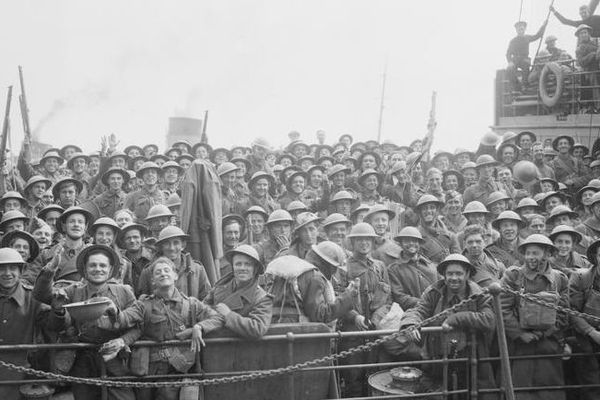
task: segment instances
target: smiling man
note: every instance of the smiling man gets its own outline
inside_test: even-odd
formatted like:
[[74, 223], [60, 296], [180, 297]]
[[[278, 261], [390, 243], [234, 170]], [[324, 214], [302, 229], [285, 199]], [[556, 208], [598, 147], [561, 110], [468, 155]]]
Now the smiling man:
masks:
[[419, 218], [419, 223], [418, 228], [425, 240], [422, 249], [423, 255], [435, 263], [440, 262], [450, 253], [459, 253], [460, 249], [456, 235], [450, 232], [439, 217], [441, 207], [445, 204], [432, 195], [426, 194], [421, 197], [418, 202], [416, 208], [416, 212]]
[[150, 209], [153, 205], [165, 204], [167, 198], [164, 192], [159, 189], [158, 182], [161, 171], [160, 167], [155, 162], [144, 162], [140, 168], [136, 173], [136, 176], [143, 181], [143, 186], [138, 190], [128, 194], [124, 206], [134, 212], [138, 220], [143, 220], [147, 216]]

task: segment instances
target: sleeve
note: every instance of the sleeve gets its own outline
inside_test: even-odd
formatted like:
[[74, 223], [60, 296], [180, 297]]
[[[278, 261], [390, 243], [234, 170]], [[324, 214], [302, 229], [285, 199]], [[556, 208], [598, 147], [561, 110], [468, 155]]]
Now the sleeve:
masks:
[[[510, 41], [506, 52], [506, 58], [508, 63], [512, 62], [512, 57], [514, 53], [514, 49], [513, 40]], [[468, 203], [465, 199], [465, 204], [469, 204]]]
[[460, 254], [461, 250], [457, 235], [453, 233], [450, 233], [450, 241], [449, 250], [451, 254]]
[[588, 7], [589, 7], [590, 16], [591, 14], [592, 16], [595, 12], [600, 2], [600, 0], [591, 0]]
[[196, 306], [196, 321], [200, 321], [195, 324], [198, 325], [202, 328], [203, 333], [209, 333], [223, 327], [224, 321], [223, 317], [209, 306], [203, 303], [197, 299], [190, 297], [190, 301], [194, 302]]
[[120, 311], [118, 315], [118, 324], [119, 328], [131, 328], [137, 325], [143, 325], [146, 306], [144, 301], [141, 299], [136, 301], [130, 306], [125, 309]]
[[212, 307], [215, 305], [214, 298], [214, 289], [215, 288], [211, 289], [207, 295], [202, 301], [203, 303]]
[[403, 329], [409, 326], [415, 325], [434, 314], [435, 306], [439, 300], [439, 296], [434, 288], [430, 286], [423, 294], [414, 308], [406, 311], [401, 320], [400, 329]]
[[488, 295], [477, 300], [477, 311], [460, 311], [450, 315], [446, 320], [446, 321], [450, 326], [465, 330], [473, 329], [479, 331], [493, 332], [495, 327], [495, 318], [491, 303], [491, 296]]
[[530, 36], [529, 41], [530, 42], [536, 41], [537, 40], [541, 38], [545, 30], [546, 26], [547, 25], [543, 24], [542, 25], [536, 33], [532, 36]]
[[328, 303], [325, 295], [326, 287], [326, 282], [324, 277], [315, 271], [309, 273], [305, 273], [298, 278], [298, 285], [302, 294], [302, 299], [304, 311], [311, 322], [321, 322], [326, 323], [342, 317], [350, 312], [354, 306], [354, 300], [349, 292], [344, 292], [337, 296], [333, 303]]
[[202, 300], [207, 296], [210, 291], [212, 287], [211, 285], [205, 269], [203, 265], [198, 263], [199, 267], [199, 284], [197, 296], [197, 299]]
[[392, 264], [388, 269], [388, 275], [389, 277], [392, 295], [392, 300], [400, 305], [403, 310], [407, 310], [414, 307], [418, 303], [419, 299], [418, 297], [414, 297], [404, 291], [406, 290], [404, 284], [402, 277], [399, 271], [400, 266], [396, 264]]
[[[502, 317], [505, 323], [505, 329], [507, 337], [513, 340], [519, 337], [524, 331], [520, 327], [518, 315], [518, 298], [511, 294], [502, 292], [500, 295]], [[501, 281], [502, 286], [506, 287], [513, 290], [518, 290], [519, 288], [518, 284], [519, 274], [518, 267], [510, 267], [505, 273]]]
[[[569, 303], [571, 308], [582, 313], [585, 302], [585, 290], [583, 277], [583, 273], [580, 271], [574, 271], [569, 278]], [[594, 329], [585, 319], [578, 317], [573, 317], [572, 320], [576, 330], [584, 335], [589, 335]]]
[[256, 303], [252, 308], [249, 314], [245, 317], [234, 311], [229, 312], [225, 318], [225, 327], [239, 335], [246, 338], [257, 339], [265, 335], [270, 325], [272, 318], [272, 298], [266, 295]]
[[31, 151], [30, 144], [24, 142], [20, 153], [18, 158], [17, 167], [23, 179], [27, 181], [31, 176], [35, 175], [35, 171], [31, 164]]
[[557, 11], [555, 11], [554, 14], [557, 19], [564, 25], [567, 25], [575, 27], [579, 26], [583, 22], [581, 21], [576, 21], [568, 19], [561, 14]]

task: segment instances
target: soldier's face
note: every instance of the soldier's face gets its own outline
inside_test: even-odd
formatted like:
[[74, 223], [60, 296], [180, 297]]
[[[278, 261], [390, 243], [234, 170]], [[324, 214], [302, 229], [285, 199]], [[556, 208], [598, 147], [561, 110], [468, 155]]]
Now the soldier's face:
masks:
[[123, 240], [124, 241], [126, 250], [132, 252], [136, 252], [140, 250], [142, 245], [142, 237], [139, 231], [135, 229], [133, 229], [125, 233]]
[[[590, 11], [588, 7], [586, 6], [581, 6], [579, 10], [579, 13], [582, 20], [583, 20], [587, 19], [590, 15]], [[587, 31], [588, 30], [584, 31], [587, 32]]]
[[355, 238], [352, 238], [353, 251], [359, 254], [364, 256], [369, 255], [372, 249], [373, 245], [373, 239], [369, 237], [359, 237]]
[[169, 216], [160, 216], [162, 217], [158, 217], [150, 219], [149, 222], [150, 229], [155, 232], [159, 232], [163, 229], [170, 225], [171, 221], [171, 217]]
[[466, 272], [465, 267], [460, 264], [449, 264], [446, 268], [444, 275], [446, 284], [448, 288], [451, 292], [459, 292], [464, 288], [469, 277], [469, 274]]
[[291, 225], [289, 222], [281, 221], [279, 222], [271, 223], [270, 232], [274, 237], [280, 236], [284, 236], [288, 238], [290, 237], [291, 233]]
[[430, 203], [428, 204], [424, 204], [421, 208], [420, 206], [419, 213], [421, 218], [425, 223], [430, 224], [434, 222], [438, 215], [438, 207], [434, 204]]
[[66, 218], [64, 231], [66, 232], [67, 236], [73, 239], [77, 239], [81, 238], [85, 234], [86, 228], [86, 217], [82, 214], [75, 213], [70, 215]]
[[457, 176], [455, 175], [447, 175], [445, 179], [445, 186], [447, 190], [457, 190], [459, 186], [459, 182]]
[[533, 234], [544, 234], [546, 229], [545, 219], [541, 218], [536, 218], [530, 222], [529, 229], [530, 233]]
[[223, 183], [226, 187], [233, 188], [234, 185], [236, 181], [236, 175], [235, 171], [232, 171], [222, 176]]
[[332, 179], [332, 182], [335, 187], [343, 187], [345, 183], [345, 177], [346, 179], [345, 172], [341, 171], [333, 175], [331, 179]]
[[346, 236], [348, 231], [348, 227], [346, 223], [339, 223], [329, 226], [326, 231], [327, 238], [331, 241], [341, 246]]
[[73, 171], [76, 173], [82, 173], [86, 168], [87, 164], [85, 159], [80, 157], [79, 157], [74, 160], [73, 161], [72, 166], [73, 164]]
[[5, 212], [13, 210], [20, 210], [21, 208], [21, 203], [19, 200], [15, 199], [7, 199], [4, 203], [4, 210]]
[[267, 179], [258, 179], [254, 186], [254, 191], [256, 196], [260, 198], [266, 196], [268, 192], [269, 185]]
[[158, 181], [158, 172], [154, 169], [149, 169], [145, 171], [144, 171], [142, 175], [142, 179], [143, 179], [145, 185], [150, 185], [148, 186], [155, 185]]
[[469, 222], [469, 224], [476, 224], [481, 226], [485, 226], [486, 224], [486, 214], [482, 213], [473, 213], [471, 214], [467, 214], [466, 217]]
[[109, 246], [114, 242], [115, 234], [114, 230], [107, 226], [101, 226], [96, 229], [94, 236], [94, 243]]
[[15, 220], [15, 221], [8, 223], [5, 228], [5, 233], [8, 233], [14, 231], [24, 231], [25, 229], [25, 224], [23, 220]]
[[37, 182], [31, 186], [30, 192], [32, 196], [36, 199], [41, 199], [44, 193], [47, 190], [46, 186], [47, 185], [42, 182]]
[[195, 157], [198, 159], [207, 159], [208, 157], [208, 152], [206, 148], [202, 146], [200, 147], [198, 147], [195, 152]]
[[173, 268], [170, 263], [164, 262], [158, 262], [153, 266], [152, 275], [153, 286], [157, 288], [161, 288], [170, 287], [174, 285], [177, 278], [177, 274]]
[[593, 190], [587, 190], [583, 192], [581, 196], [581, 201], [584, 205], [589, 206], [592, 197], [596, 192]]
[[116, 212], [115, 215], [115, 221], [119, 227], [122, 227], [127, 224], [133, 223], [133, 219], [131, 215], [124, 211], [120, 211], [122, 212]]
[[265, 225], [265, 221], [264, 216], [260, 214], [253, 213], [248, 215], [249, 223], [251, 229], [254, 234], [262, 234]]
[[297, 176], [292, 179], [290, 186], [293, 193], [300, 194], [304, 190], [305, 186], [305, 181], [304, 177], [300, 176]]
[[363, 171], [367, 169], [375, 169], [377, 166], [375, 157], [372, 155], [368, 154], [363, 157], [362, 161], [361, 168]]
[[121, 189], [124, 182], [123, 176], [119, 173], [115, 173], [110, 175], [108, 179], [109, 189], [113, 190], [114, 191], [119, 190]]
[[557, 196], [552, 196], [546, 200], [545, 203], [545, 208], [547, 213], [550, 213], [556, 206], [561, 205], [563, 204], [562, 199]]
[[112, 159], [112, 161], [111, 166], [114, 167], [126, 169], [126, 162], [125, 158], [121, 157], [116, 157]]
[[98, 285], [106, 282], [110, 278], [112, 271], [112, 267], [110, 264], [109, 258], [104, 254], [100, 253], [96, 253], [89, 256], [85, 266], [85, 277], [90, 283]]
[[21, 274], [21, 267], [14, 265], [0, 265], [0, 286], [4, 289], [11, 289], [15, 287], [19, 283]]
[[504, 212], [507, 208], [507, 203], [505, 200], [501, 200], [491, 204], [489, 207], [491, 213], [497, 215], [499, 215], [503, 210]]
[[17, 251], [21, 256], [26, 263], [29, 258], [31, 253], [30, 252], [30, 246], [28, 241], [27, 240], [20, 238], [16, 238], [18, 239], [15, 239], [10, 247]]
[[52, 240], [52, 230], [50, 226], [44, 225], [44, 226], [36, 230], [32, 233], [32, 235], [41, 248], [44, 248], [50, 245]]
[[248, 282], [254, 278], [255, 270], [255, 261], [248, 256], [241, 254], [235, 254], [232, 259], [232, 266], [233, 270], [234, 278], [236, 282], [241, 283]]
[[465, 244], [465, 248], [471, 257], [478, 257], [482, 254], [485, 244], [482, 235], [478, 234], [474, 234], [467, 236], [464, 240]]
[[58, 160], [56, 158], [52, 157], [52, 158], [47, 159], [44, 164], [44, 168], [47, 172], [52, 173], [56, 172], [58, 170], [59, 164]]
[[69, 184], [70, 185], [65, 185], [60, 188], [59, 195], [60, 200], [64, 208], [66, 208], [75, 204], [76, 196], [77, 198], [77, 193], [75, 185]]
[[179, 258], [182, 252], [185, 247], [185, 241], [180, 238], [172, 238], [167, 240], [160, 245], [161, 250], [163, 255], [171, 260], [175, 260]]
[[301, 242], [305, 245], [312, 245], [317, 243], [318, 229], [316, 223], [312, 222], [301, 228], [298, 232], [298, 235]]
[[45, 222], [55, 231], [56, 229], [56, 224], [61, 214], [60, 212], [56, 211], [51, 211], [46, 214]]
[[164, 170], [164, 181], [167, 183], [176, 183], [178, 179], [179, 175], [179, 172], [177, 168], [173, 167], [169, 167]]
[[564, 257], [568, 255], [571, 251], [574, 245], [573, 238], [570, 234], [563, 233], [556, 236], [554, 243], [558, 250], [559, 255]]
[[231, 223], [223, 227], [223, 240], [226, 245], [232, 247], [236, 247], [239, 243], [241, 232], [240, 226], [237, 222], [235, 223]]
[[335, 202], [335, 208], [336, 212], [348, 217], [350, 215], [352, 202], [350, 200], [342, 199], [344, 200], [339, 200]]
[[584, 154], [584, 150], [583, 149], [578, 147], [579, 148], [574, 149], [572, 155], [576, 158], [582, 159]]
[[364, 187], [368, 190], [373, 191], [377, 189], [379, 184], [378, 179], [376, 175], [370, 175], [365, 178], [364, 179], [363, 183]]
[[463, 175], [465, 180], [465, 185], [468, 186], [472, 185], [472, 184], [476, 183], [477, 179], [477, 174], [476, 170], [471, 168], [468, 168], [463, 171]]
[[502, 220], [499, 225], [499, 232], [501, 236], [504, 240], [511, 241], [516, 239], [518, 234], [518, 226], [517, 222], [506, 220]]
[[372, 216], [369, 220], [375, 231], [379, 236], [384, 236], [389, 226], [389, 214], [381, 212], [383, 213], [377, 213]]
[[417, 254], [420, 250], [420, 242], [419, 240], [415, 238], [406, 237], [400, 239], [400, 247], [401, 245], [403, 251], [405, 252], [411, 257]]
[[536, 245], [527, 245], [525, 251], [525, 263], [528, 269], [533, 270], [538, 270], [543, 264], [544, 259], [547, 255], [545, 250], [543, 247]]

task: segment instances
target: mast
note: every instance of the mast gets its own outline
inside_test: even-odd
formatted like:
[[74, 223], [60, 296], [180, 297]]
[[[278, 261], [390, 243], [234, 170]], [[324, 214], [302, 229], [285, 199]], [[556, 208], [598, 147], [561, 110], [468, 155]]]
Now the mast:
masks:
[[384, 107], [385, 89], [386, 85], [387, 65], [387, 60], [386, 60], [384, 68], [382, 87], [380, 103], [379, 118], [378, 125], [378, 129], [377, 142], [381, 144], [381, 138], [382, 124]]

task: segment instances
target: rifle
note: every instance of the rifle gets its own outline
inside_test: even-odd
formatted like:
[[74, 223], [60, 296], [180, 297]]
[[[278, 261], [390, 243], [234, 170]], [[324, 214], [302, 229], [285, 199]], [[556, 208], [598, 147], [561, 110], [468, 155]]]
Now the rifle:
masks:
[[19, 72], [19, 76], [21, 93], [19, 97], [20, 108], [22, 121], [25, 138], [25, 141], [29, 143], [31, 142], [31, 134], [29, 118], [28, 111], [29, 113], [26, 96], [23, 74], [22, 66], [18, 67]]
[[202, 125], [202, 130], [200, 142], [203, 143], [208, 143], [208, 139], [207, 137], [206, 130], [208, 118], [208, 110], [206, 110], [204, 115], [204, 119]]
[[3, 168], [6, 162], [6, 150], [7, 140], [9, 132], [10, 126], [10, 120], [9, 122], [12, 97], [12, 86], [9, 86], [8, 88], [6, 108], [5, 109], [5, 114], [2, 131], [2, 136], [0, 142], [0, 167]]
[[427, 133], [423, 141], [422, 149], [420, 155], [413, 160], [407, 167], [407, 174], [411, 176], [413, 170], [417, 164], [421, 161], [423, 157], [429, 150], [433, 142], [433, 137], [435, 129], [437, 125], [436, 116], [436, 104], [437, 92], [433, 90], [431, 98], [431, 104], [429, 118], [427, 125]]

